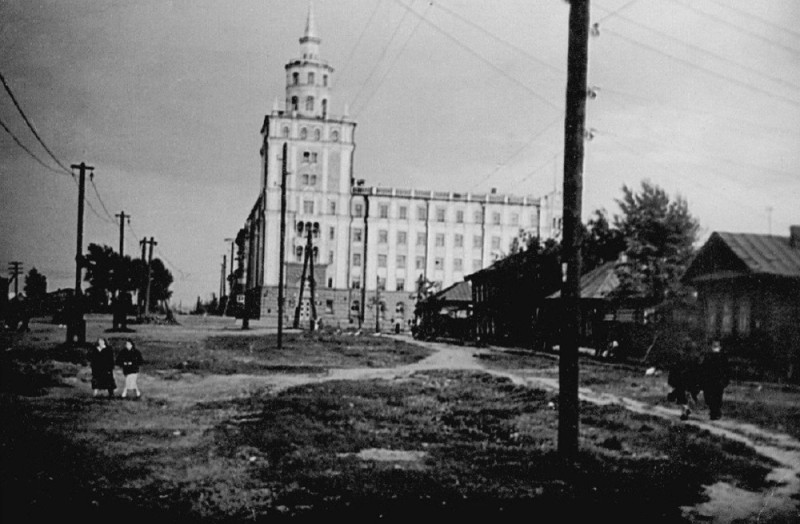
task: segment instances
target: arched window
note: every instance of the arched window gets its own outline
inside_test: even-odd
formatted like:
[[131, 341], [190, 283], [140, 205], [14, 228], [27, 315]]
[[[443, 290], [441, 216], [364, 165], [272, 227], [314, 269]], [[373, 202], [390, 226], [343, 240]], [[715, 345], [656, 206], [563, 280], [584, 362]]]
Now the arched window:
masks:
[[308, 111], [313, 111], [314, 107], [314, 97], [309, 95], [306, 99], [305, 108]]
[[297, 96], [293, 96], [291, 99], [291, 110], [293, 111], [297, 111], [299, 102]]
[[315, 129], [314, 132], [314, 140], [319, 141], [321, 138], [321, 133], [320, 129]]
[[322, 117], [324, 120], [327, 116], [327, 99], [323, 99], [322, 102]]
[[308, 84], [313, 85], [315, 82], [315, 76], [313, 72], [309, 72], [308, 75]]
[[302, 236], [303, 235], [304, 227], [304, 223], [302, 222], [298, 222], [296, 227], [298, 236]]
[[328, 85], [328, 75], [323, 75], [323, 86], [327, 87]]
[[303, 247], [301, 246], [297, 246], [295, 250], [296, 252], [296, 259], [299, 263], [300, 262], [303, 260]]
[[303, 140], [307, 139], [307, 129], [305, 128], [301, 128], [300, 135], [300, 139], [304, 139]]
[[297, 72], [292, 73], [293, 83], [295, 85], [299, 84], [299, 73]]
[[282, 132], [283, 137], [289, 137], [289, 135], [290, 131], [288, 126], [284, 126]]
[[356, 314], [360, 312], [360, 301], [358, 300], [353, 300], [351, 304], [350, 310]]
[[405, 306], [404, 302], [398, 302], [396, 305], [395, 311], [398, 315], [403, 316], [405, 315]]
[[331, 132], [331, 140], [335, 142], [339, 140], [339, 132], [335, 130]]

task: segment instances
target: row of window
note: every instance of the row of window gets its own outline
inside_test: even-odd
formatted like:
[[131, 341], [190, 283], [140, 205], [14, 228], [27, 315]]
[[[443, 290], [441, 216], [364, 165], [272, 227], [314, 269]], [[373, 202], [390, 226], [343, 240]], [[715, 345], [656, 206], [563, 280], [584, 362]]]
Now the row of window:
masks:
[[[396, 255], [396, 269], [405, 269], [407, 264], [407, 259], [406, 255]], [[455, 258], [451, 261], [453, 262], [452, 270], [456, 272], [460, 272], [464, 270], [464, 261], [460, 258]], [[414, 270], [425, 270], [425, 257], [421, 256], [417, 256], [414, 260]], [[443, 257], [436, 257], [434, 260], [434, 270], [444, 270], [445, 262]], [[378, 268], [387, 268], [388, 260], [388, 256], [382, 254], [378, 256]], [[362, 253], [353, 253], [353, 267], [361, 267], [362, 263]], [[472, 271], [479, 271], [482, 267], [482, 263], [480, 259], [472, 259]]]
[[[447, 209], [443, 207], [436, 207], [435, 212], [436, 222], [441, 222], [443, 223], [447, 221]], [[378, 209], [378, 218], [390, 218], [390, 208], [389, 204], [379, 204]], [[427, 221], [427, 206], [419, 205], [416, 210], [416, 219], [420, 221]], [[397, 218], [403, 220], [408, 219], [408, 206], [399, 206]], [[362, 203], [355, 203], [353, 212], [355, 217], [363, 217], [364, 211], [364, 207]], [[462, 210], [455, 210], [455, 223], [465, 223], [465, 212]], [[509, 221], [510, 225], [516, 226], [520, 225], [520, 213], [511, 213]], [[495, 211], [492, 215], [492, 225], [502, 225], [502, 214]], [[473, 222], [478, 224], [483, 223], [483, 213], [480, 209], [473, 213]], [[530, 214], [530, 226], [536, 226], [536, 214]]]
[[[315, 72], [307, 72], [307, 85], [315, 85]], [[292, 81], [293, 85], [300, 85], [300, 73], [295, 71], [292, 75]], [[322, 78], [322, 83], [323, 87], [328, 87], [328, 75], [323, 73]]]
[[[408, 234], [404, 231], [396, 231], [396, 245], [408, 245]], [[453, 246], [456, 248], [464, 248], [465, 235], [457, 233], [453, 235]], [[389, 230], [378, 230], [378, 244], [389, 244]], [[434, 237], [434, 243], [435, 247], [445, 247], [446, 237], [445, 233], [437, 233]], [[483, 237], [480, 235], [472, 235], [472, 248], [479, 249], [483, 247]], [[416, 235], [416, 246], [425, 246], [427, 241], [427, 234], [419, 231]], [[491, 236], [491, 249], [496, 250], [501, 249], [502, 240], [500, 236]], [[363, 236], [361, 228], [353, 228], [353, 241], [357, 243], [363, 241]]]
[[[306, 140], [309, 138], [309, 132], [307, 127], [301, 127], [299, 133], [299, 139]], [[314, 128], [312, 136], [313, 140], [318, 141], [322, 140], [322, 130], [319, 128]], [[339, 139], [339, 132], [335, 130], [330, 131], [330, 140], [336, 143]], [[283, 126], [282, 133], [283, 138], [289, 138], [291, 133], [289, 126]], [[325, 111], [327, 101], [323, 100], [323, 114]], [[313, 97], [310, 97], [312, 106], [313, 108]], [[298, 97], [293, 97], [293, 102], [296, 98]]]
[[746, 335], [750, 333], [751, 325], [751, 306], [748, 299], [744, 299], [735, 304], [730, 296], [719, 302], [712, 300], [708, 302], [706, 314], [707, 329], [709, 333], [717, 333], [721, 335], [731, 335], [734, 331], [740, 335]]

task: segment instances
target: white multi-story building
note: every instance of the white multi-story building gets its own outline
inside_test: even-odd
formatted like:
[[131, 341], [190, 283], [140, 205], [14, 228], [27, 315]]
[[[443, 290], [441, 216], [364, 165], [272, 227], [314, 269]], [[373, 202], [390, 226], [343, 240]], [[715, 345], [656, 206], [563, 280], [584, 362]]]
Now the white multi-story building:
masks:
[[[542, 197], [481, 194], [365, 186], [353, 173], [354, 140], [356, 123], [348, 118], [346, 108], [341, 116], [332, 115], [333, 68], [320, 58], [320, 42], [312, 12], [309, 8], [305, 32], [300, 39], [301, 57], [286, 64], [286, 91], [283, 105], [276, 101], [262, 128], [262, 169], [260, 194], [237, 239], [240, 250], [240, 283], [245, 293], [251, 317], [276, 319], [280, 265], [281, 184], [286, 150], [285, 320], [293, 319], [297, 303], [309, 227], [314, 231], [312, 252], [316, 290], [315, 308], [325, 324], [343, 324], [375, 321], [375, 315], [404, 327], [413, 314], [413, 297], [420, 277], [441, 287], [463, 280], [464, 276], [486, 267], [507, 250], [522, 229], [546, 239], [560, 234], [560, 197], [557, 193]], [[307, 284], [303, 300], [299, 302], [301, 318], [307, 318], [311, 308]]]

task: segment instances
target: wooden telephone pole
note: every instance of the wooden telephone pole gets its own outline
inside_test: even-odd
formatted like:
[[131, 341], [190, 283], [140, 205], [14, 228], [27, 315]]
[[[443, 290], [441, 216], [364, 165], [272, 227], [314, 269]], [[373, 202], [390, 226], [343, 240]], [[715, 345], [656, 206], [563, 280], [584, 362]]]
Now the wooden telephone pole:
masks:
[[87, 171], [92, 171], [94, 168], [82, 162], [79, 164], [73, 164], [70, 168], [79, 170], [79, 191], [78, 202], [76, 260], [76, 271], [72, 313], [68, 322], [67, 333], [67, 343], [77, 342], [78, 343], [85, 343], [85, 321], [84, 316], [82, 291], [81, 287], [83, 258], [82, 250], [84, 218], [85, 192], [85, 180]]
[[562, 286], [563, 321], [559, 358], [559, 405], [558, 450], [562, 458], [571, 462], [577, 458], [579, 429], [579, 401], [578, 392], [579, 380], [578, 351], [581, 320], [580, 302], [582, 185], [584, 148], [584, 136], [587, 92], [587, 73], [590, 0], [570, 0], [568, 66], [566, 96], [563, 198], [563, 229], [562, 252], [566, 266], [566, 278]]
[[299, 294], [295, 313], [293, 326], [296, 330], [300, 325], [300, 318], [305, 285], [307, 278], [309, 282], [310, 300], [309, 323], [310, 331], [314, 330], [317, 317], [315, 298], [315, 282], [313, 252], [313, 239], [314, 232], [310, 226], [310, 223], [306, 223], [307, 227], [307, 240], [305, 249], [303, 271], [302, 269]]
[[277, 348], [282, 350], [283, 322], [284, 309], [285, 247], [286, 221], [286, 196], [288, 143], [284, 142], [282, 150], [281, 196], [280, 240], [279, 253], [278, 312], [278, 323]]
[[152, 236], [149, 240], [143, 240], [144, 243], [149, 244], [149, 248], [147, 264], [147, 282], [145, 300], [145, 307], [144, 312], [145, 318], [149, 316], [150, 295], [152, 275], [152, 265], [153, 251], [154, 247], [157, 243]]

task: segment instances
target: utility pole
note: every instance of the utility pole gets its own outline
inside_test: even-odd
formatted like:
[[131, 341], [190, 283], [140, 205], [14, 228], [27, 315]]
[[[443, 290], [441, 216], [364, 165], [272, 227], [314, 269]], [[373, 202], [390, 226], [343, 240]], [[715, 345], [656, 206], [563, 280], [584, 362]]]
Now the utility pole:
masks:
[[563, 199], [563, 236], [562, 251], [566, 265], [566, 278], [562, 285], [563, 326], [559, 355], [559, 405], [558, 450], [563, 459], [571, 463], [577, 458], [579, 429], [579, 399], [578, 395], [579, 377], [578, 357], [579, 331], [581, 323], [580, 298], [581, 251], [581, 224], [584, 140], [587, 87], [588, 36], [589, 32], [590, 0], [570, 0], [568, 66], [566, 94]]
[[279, 257], [278, 322], [277, 348], [282, 350], [283, 323], [284, 307], [284, 281], [286, 218], [286, 194], [287, 172], [288, 142], [284, 142], [282, 150], [281, 196], [280, 240]]
[[[141, 289], [137, 289], [137, 294], [138, 316], [140, 320], [144, 317], [142, 309], [143, 305], [143, 298], [141, 295]], [[148, 238], [144, 237], [139, 243], [141, 246], [141, 256], [140, 260], [144, 263], [146, 260], [146, 253], [147, 239]]]
[[118, 217], [120, 221], [120, 231], [119, 236], [120, 234], [119, 247], [119, 253], [120, 257], [124, 257], [124, 225], [126, 217], [129, 223], [130, 215], [126, 215], [124, 211], [119, 212], [121, 213], [115, 215], [115, 217]]
[[315, 289], [316, 289], [315, 276], [314, 272], [315, 270], [314, 266], [313, 247], [311, 240], [311, 235], [309, 235], [309, 262], [310, 270], [309, 279], [310, 301], [310, 314], [309, 318], [310, 326], [310, 331], [314, 332], [316, 325], [317, 315]]
[[[225, 282], [227, 271], [227, 255], [223, 255], [222, 270], [221, 268], [220, 288], [221, 296], [220, 301], [222, 298], [225, 294], [226, 289]], [[224, 316], [227, 309], [227, 305], [229, 298], [228, 296], [226, 299], [226, 304], [222, 312], [222, 316]]]
[[305, 285], [310, 256], [311, 256], [312, 240], [311, 235], [313, 235], [309, 226], [307, 233], [307, 240], [304, 252], [304, 261], [301, 276], [299, 293], [295, 310], [293, 326], [295, 329], [299, 329], [301, 311]]
[[79, 185], [78, 208], [77, 225], [76, 262], [76, 272], [72, 314], [68, 324], [67, 335], [67, 342], [72, 343], [76, 338], [78, 343], [85, 343], [85, 325], [81, 286], [83, 258], [82, 250], [85, 194], [85, 179], [87, 171], [93, 171], [93, 167], [82, 162], [79, 164], [73, 164], [70, 168], [79, 170]]
[[23, 271], [22, 266], [22, 262], [16, 261], [9, 262], [9, 276], [14, 279], [14, 293], [16, 297], [19, 293], [18, 286], [19, 288], [19, 275], [21, 275]]
[[376, 316], [375, 321], [375, 333], [381, 333], [380, 316], [381, 311], [380, 294], [380, 278], [376, 273], [376, 280], [375, 303], [375, 312]]
[[359, 322], [359, 328], [361, 328], [365, 322], [366, 302], [367, 274], [368, 239], [369, 200], [368, 195], [364, 192], [364, 200], [365, 204], [364, 215], [364, 227], [363, 250], [362, 283], [363, 283], [361, 291], [361, 308]]
[[227, 238], [223, 241], [231, 243], [230, 266], [230, 271], [226, 274], [226, 278], [228, 281], [228, 296], [223, 313], [223, 317], [226, 316], [230, 306], [231, 300], [233, 298], [234, 278], [234, 245], [235, 239]]
[[149, 316], [150, 294], [151, 284], [151, 280], [152, 262], [154, 245], [157, 245], [157, 243], [152, 236], [150, 240], [146, 242], [149, 244], [149, 249], [147, 265], [147, 282], [145, 302], [145, 317]]

